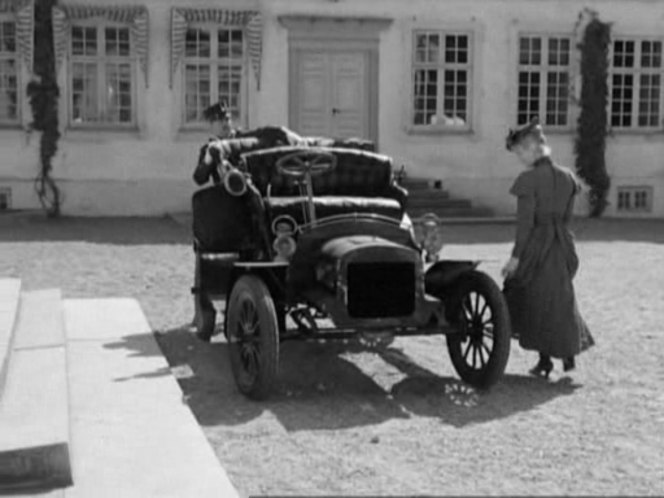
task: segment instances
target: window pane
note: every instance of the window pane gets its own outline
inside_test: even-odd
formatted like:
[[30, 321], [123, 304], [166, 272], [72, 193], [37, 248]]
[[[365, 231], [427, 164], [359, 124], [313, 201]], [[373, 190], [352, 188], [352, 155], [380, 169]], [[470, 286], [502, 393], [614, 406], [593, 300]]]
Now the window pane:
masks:
[[218, 66], [218, 97], [220, 102], [225, 102], [235, 119], [240, 115], [242, 67], [241, 65], [233, 65], [231, 66]]
[[416, 35], [416, 39], [415, 62], [426, 63], [435, 63], [439, 61], [440, 38], [439, 34], [430, 32], [426, 33], [421, 33]]
[[95, 122], [99, 120], [97, 93], [97, 65], [94, 63], [78, 63], [72, 64], [72, 120], [74, 123]]
[[445, 38], [445, 63], [453, 63], [466, 64], [468, 61], [468, 36], [464, 35], [447, 35]]
[[414, 107], [415, 111], [414, 118], [414, 124], [431, 124], [433, 119], [435, 120], [437, 105], [437, 99], [438, 70], [428, 69], [422, 69], [414, 71]]
[[659, 116], [661, 85], [661, 76], [658, 74], [642, 74], [640, 78], [640, 82], [638, 124], [641, 127], [653, 127], [659, 125]]
[[211, 53], [210, 42], [210, 35], [209, 31], [201, 29], [188, 29], [186, 33], [185, 44], [185, 57], [194, 57], [209, 58]]
[[627, 127], [632, 125], [632, 116], [633, 80], [633, 75], [629, 74], [614, 74], [612, 78], [611, 120], [612, 127]]
[[243, 54], [243, 34], [242, 30], [236, 29], [220, 29], [218, 32], [218, 58], [242, 58]]
[[18, 82], [16, 61], [10, 59], [0, 60], [0, 122], [14, 121], [18, 119]]
[[522, 65], [540, 65], [542, 61], [542, 40], [538, 37], [520, 37], [519, 63]]
[[14, 22], [8, 21], [0, 22], [0, 53], [12, 53], [16, 52], [16, 26]]
[[131, 65], [128, 63], [109, 63], [106, 66], [106, 111], [105, 121], [112, 123], [131, 123], [132, 119], [132, 90]]
[[613, 47], [614, 51], [613, 58], [613, 63], [614, 67], [634, 67], [635, 42], [631, 40], [615, 40]]
[[188, 122], [194, 122], [203, 121], [203, 110], [210, 105], [211, 73], [209, 65], [205, 65], [187, 64], [185, 68], [185, 120]]
[[641, 45], [641, 67], [646, 68], [660, 68], [662, 65], [661, 57], [662, 53], [662, 43], [659, 41], [643, 41]]
[[569, 65], [570, 55], [570, 40], [566, 38], [560, 38], [553, 37], [549, 38], [548, 47], [549, 65], [560, 66], [564, 66]]
[[567, 72], [548, 72], [547, 77], [546, 110], [545, 125], [563, 126], [567, 124], [569, 84], [569, 76]]
[[105, 29], [105, 45], [106, 55], [113, 56], [130, 56], [129, 28], [122, 28], [110, 27]]
[[533, 71], [521, 71], [518, 78], [519, 92], [517, 115], [517, 120], [518, 124], [524, 124], [530, 121], [534, 116], [539, 115], [540, 87], [540, 73]]

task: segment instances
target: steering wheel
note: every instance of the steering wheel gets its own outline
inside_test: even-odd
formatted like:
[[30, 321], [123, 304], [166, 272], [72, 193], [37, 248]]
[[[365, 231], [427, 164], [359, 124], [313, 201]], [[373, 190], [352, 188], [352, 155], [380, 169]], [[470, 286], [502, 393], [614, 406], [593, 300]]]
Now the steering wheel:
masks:
[[278, 172], [282, 174], [299, 179], [304, 177], [308, 174], [313, 177], [323, 174], [334, 169], [337, 164], [337, 158], [334, 154], [318, 149], [298, 151], [288, 154], [278, 159], [275, 164]]

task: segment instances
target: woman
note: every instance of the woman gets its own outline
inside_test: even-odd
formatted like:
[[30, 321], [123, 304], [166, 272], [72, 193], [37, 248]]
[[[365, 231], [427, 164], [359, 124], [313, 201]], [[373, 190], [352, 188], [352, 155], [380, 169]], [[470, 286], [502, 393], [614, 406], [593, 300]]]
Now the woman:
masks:
[[580, 191], [579, 183], [571, 171], [554, 163], [550, 156], [551, 152], [538, 120], [532, 122], [516, 130], [510, 130], [506, 140], [507, 149], [516, 154], [526, 169], [517, 178], [509, 192], [518, 198], [516, 239], [511, 257], [503, 269], [505, 279], [505, 294], [510, 310], [513, 330], [523, 349], [539, 351], [539, 363], [529, 371], [534, 375], [548, 377], [553, 367], [552, 357], [562, 359], [564, 372], [575, 368], [575, 355], [595, 344], [577, 308], [572, 281], [577, 271], [579, 263], [572, 235], [568, 227], [573, 212], [575, 195]]

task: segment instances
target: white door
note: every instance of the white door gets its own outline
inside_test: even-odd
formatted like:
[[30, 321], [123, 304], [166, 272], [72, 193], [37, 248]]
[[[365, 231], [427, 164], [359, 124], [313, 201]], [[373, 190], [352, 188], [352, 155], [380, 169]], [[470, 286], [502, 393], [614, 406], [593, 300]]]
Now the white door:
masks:
[[367, 53], [362, 51], [325, 51], [303, 50], [298, 52], [295, 72], [297, 91], [294, 96], [295, 100], [292, 126], [303, 136], [325, 136], [339, 138], [355, 137], [360, 138], [369, 138], [369, 120], [370, 102], [368, 96]]

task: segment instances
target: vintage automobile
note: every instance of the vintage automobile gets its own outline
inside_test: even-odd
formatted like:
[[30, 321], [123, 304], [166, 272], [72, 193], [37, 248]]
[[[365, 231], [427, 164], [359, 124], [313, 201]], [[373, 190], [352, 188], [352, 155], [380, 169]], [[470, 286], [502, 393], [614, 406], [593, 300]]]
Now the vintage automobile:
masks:
[[[438, 260], [440, 231], [434, 216], [412, 223], [407, 214], [407, 192], [395, 182], [391, 158], [368, 150], [365, 144], [316, 140], [288, 142], [248, 137], [211, 142], [204, 154], [205, 172], [215, 171], [219, 183], [199, 190], [193, 196], [193, 229], [196, 266], [195, 293], [197, 336], [208, 341], [215, 332], [216, 312], [213, 302], [224, 301], [223, 330], [229, 345], [231, 367], [240, 392], [255, 400], [268, 397], [278, 377], [280, 344], [290, 340], [325, 339], [363, 340], [368, 344], [379, 344], [395, 336], [445, 334], [450, 358], [461, 379], [478, 388], [488, 388], [501, 378], [508, 360], [510, 345], [510, 320], [501, 291], [488, 275], [477, 270], [478, 261]], [[198, 184], [207, 178], [198, 171]]]

